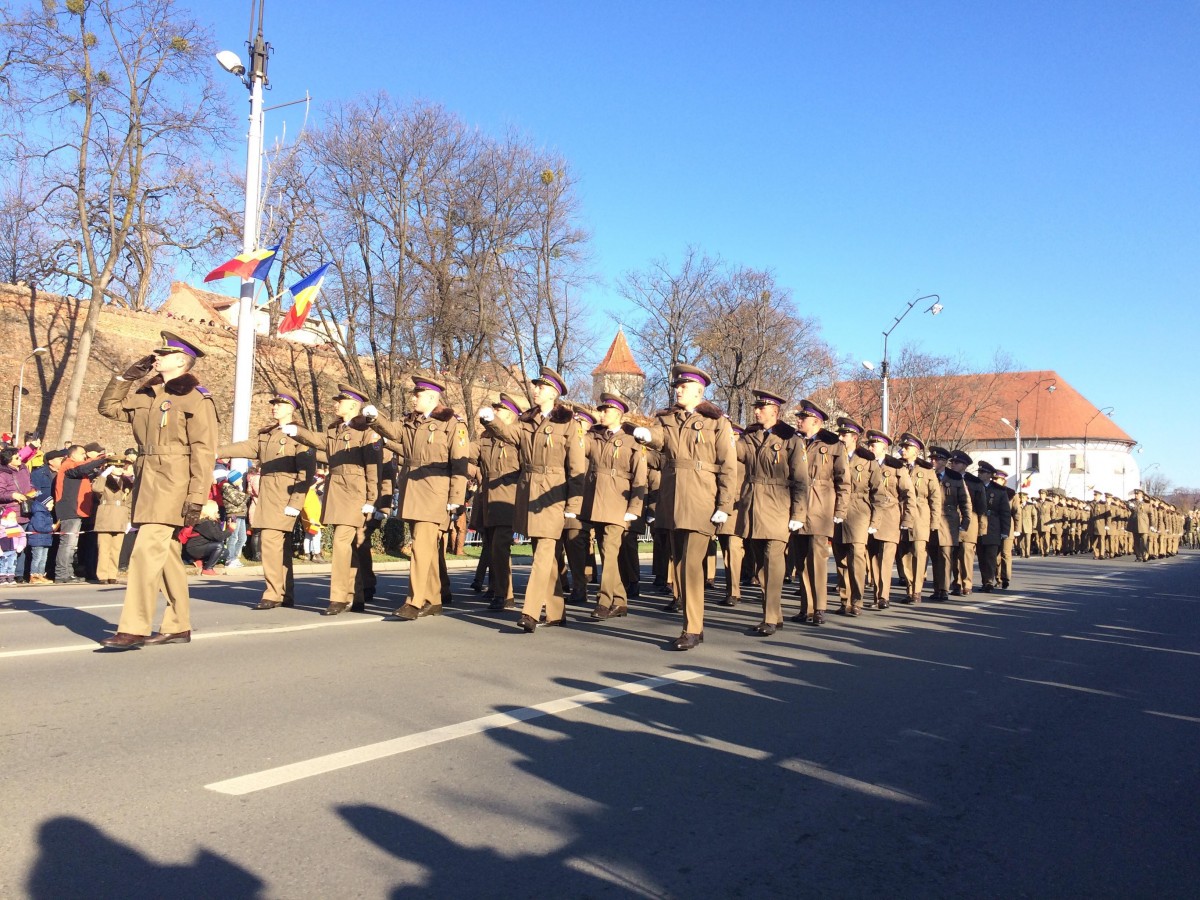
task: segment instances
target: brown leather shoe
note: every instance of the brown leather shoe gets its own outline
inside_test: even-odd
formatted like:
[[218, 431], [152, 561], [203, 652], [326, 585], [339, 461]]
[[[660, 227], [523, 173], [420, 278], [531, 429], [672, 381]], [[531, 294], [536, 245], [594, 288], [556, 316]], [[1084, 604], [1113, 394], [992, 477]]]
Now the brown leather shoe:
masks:
[[517, 623], [519, 627], [527, 633], [532, 633], [536, 630], [538, 623], [536, 619], [526, 614], [522, 614]]
[[825, 620], [823, 611], [814, 611], [811, 624], [817, 626], [824, 624]]
[[488, 606], [488, 611], [501, 611], [515, 608], [515, 600], [504, 600], [497, 598], [491, 601]]
[[344, 602], [331, 602], [327, 608], [321, 612], [323, 616], [334, 616], [339, 614], [346, 610], [349, 604]]
[[673, 649], [680, 651], [685, 651], [693, 649], [699, 646], [703, 641], [703, 634], [690, 633], [685, 632], [672, 642]]
[[672, 600], [661, 608], [667, 612], [682, 612], [682, 604], [676, 600]]
[[725, 607], [736, 607], [740, 601], [740, 597], [727, 597], [719, 601], [719, 605]]
[[282, 605], [282, 601], [272, 601], [263, 599], [252, 609], [257, 610], [266, 610], [275, 608]]
[[427, 602], [420, 610], [418, 613], [418, 617], [439, 616], [443, 614], [443, 604], [435, 604]]
[[603, 621], [609, 620], [625, 616], [629, 613], [626, 605], [615, 605], [611, 607], [600, 606], [594, 613], [594, 618]]
[[106, 648], [122, 650], [131, 649], [140, 647], [148, 641], [147, 636], [131, 634], [129, 633], [118, 632], [111, 637], [99, 642]]
[[421, 609], [414, 605], [409, 603], [405, 603], [400, 607], [395, 610], [393, 614], [395, 618], [410, 621], [416, 620], [421, 614]]
[[159, 633], [144, 639], [143, 643], [148, 646], [155, 645], [182, 643], [189, 643], [191, 638], [191, 630], [174, 633]]
[[539, 627], [565, 627], [567, 624], [567, 620], [565, 614], [561, 618], [553, 620], [549, 620], [539, 623]]
[[776, 631], [782, 628], [782, 623], [777, 624], [773, 623], [762, 622], [752, 628], [750, 634], [757, 636], [770, 636], [776, 633]]

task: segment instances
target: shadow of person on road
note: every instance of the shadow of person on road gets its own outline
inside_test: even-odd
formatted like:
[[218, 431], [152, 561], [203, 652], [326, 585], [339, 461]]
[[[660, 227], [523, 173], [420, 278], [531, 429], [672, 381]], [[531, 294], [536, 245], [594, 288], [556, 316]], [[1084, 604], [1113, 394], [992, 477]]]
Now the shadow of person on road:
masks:
[[224, 900], [262, 897], [263, 882], [254, 875], [222, 857], [202, 849], [190, 865], [159, 865], [149, 860], [135, 849], [112, 839], [92, 824], [76, 817], [62, 816], [44, 821], [38, 832], [38, 857], [30, 872], [26, 886], [27, 895], [34, 900], [61, 900], [65, 898], [112, 897], [133, 900], [168, 897], [178, 900], [220, 897]]
[[0, 603], [0, 609], [25, 611], [37, 615], [56, 627], [65, 628], [77, 635], [94, 641], [98, 641], [110, 636], [114, 629], [107, 620], [93, 613], [68, 606], [59, 606], [34, 600], [6, 600]]

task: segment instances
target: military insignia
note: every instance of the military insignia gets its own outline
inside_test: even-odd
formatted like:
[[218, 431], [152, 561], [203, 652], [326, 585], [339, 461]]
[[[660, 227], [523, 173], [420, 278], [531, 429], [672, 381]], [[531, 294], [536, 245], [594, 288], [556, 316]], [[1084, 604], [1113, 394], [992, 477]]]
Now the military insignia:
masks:
[[162, 414], [160, 418], [160, 429], [166, 426], [165, 425], [167, 420], [167, 415], [173, 404], [168, 400], [163, 400], [159, 407]]
[[821, 455], [825, 455], [829, 452], [827, 446], [823, 445], [819, 447], [819, 452]]

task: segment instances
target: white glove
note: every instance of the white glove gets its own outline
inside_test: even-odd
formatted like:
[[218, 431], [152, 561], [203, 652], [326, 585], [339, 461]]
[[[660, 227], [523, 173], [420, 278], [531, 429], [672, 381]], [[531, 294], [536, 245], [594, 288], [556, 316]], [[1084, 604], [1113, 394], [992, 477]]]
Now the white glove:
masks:
[[[867, 531], [868, 535], [874, 535], [877, 531], [877, 529], [873, 527], [869, 527]], [[835, 518], [835, 522], [838, 521]]]
[[459, 508], [460, 504], [454, 504], [450, 503], [452, 504], [447, 504], [446, 508], [448, 512], [453, 513]]
[[835, 525], [836, 524], [842, 524], [844, 520], [840, 517], [834, 517], [833, 521]]
[[789, 532], [798, 532], [803, 529], [804, 523], [799, 520], [789, 520], [788, 525]]
[[628, 513], [628, 512], [624, 514], [624, 522], [629, 523], [637, 520], [638, 516], [636, 514]]
[[298, 430], [297, 425], [289, 423], [281, 426], [282, 433], [289, 437], [295, 437]]
[[1018, 537], [1021, 536], [1021, 532], [1017, 531], [1015, 532], [1014, 533], [1014, 537]]
[[378, 409], [372, 404], [368, 404], [362, 407], [361, 413], [365, 418], [373, 420], [378, 417]]
[[289, 517], [299, 517], [301, 510], [289, 506], [285, 507], [284, 514]]
[[728, 521], [728, 514], [723, 511], [717, 510], [712, 516], [710, 520], [714, 525], [722, 525]]
[[481, 422], [488, 423], [492, 422], [495, 417], [495, 413], [494, 409], [488, 406], [485, 406], [480, 409], [478, 413], [478, 418]]
[[361, 510], [362, 514], [367, 515], [373, 515], [376, 510], [375, 506], [372, 504], [364, 504]]
[[109, 466], [102, 470], [99, 477], [106, 478], [112, 474], [118, 471], [117, 467], [113, 466]]
[[643, 426], [639, 426], [634, 429], [633, 436], [638, 443], [649, 443], [651, 439], [651, 433], [649, 429]]
[[655, 521], [655, 517], [647, 517], [646, 521], [649, 525]]
[[564, 519], [575, 520], [578, 518], [577, 514], [572, 512], [564, 512]]

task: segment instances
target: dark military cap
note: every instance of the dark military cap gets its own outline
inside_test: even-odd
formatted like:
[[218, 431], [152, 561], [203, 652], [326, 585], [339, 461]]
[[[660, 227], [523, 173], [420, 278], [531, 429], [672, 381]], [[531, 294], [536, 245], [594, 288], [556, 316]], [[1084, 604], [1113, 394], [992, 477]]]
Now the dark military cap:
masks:
[[796, 408], [795, 412], [798, 417], [804, 417], [809, 416], [818, 418], [823, 422], [827, 422], [830, 416], [821, 408], [808, 398], [800, 400]]
[[844, 434], [849, 433], [857, 435], [862, 435], [863, 431], [863, 427], [853, 420], [847, 417], [838, 417], [836, 421], [838, 434]]
[[518, 416], [524, 412], [524, 404], [506, 393], [501, 392], [498, 399], [490, 404], [494, 407], [502, 407], [508, 409]]
[[991, 475], [995, 473], [995, 468], [992, 464], [985, 460], [980, 460], [977, 466], [977, 471], [981, 474], [987, 474]]
[[902, 447], [905, 446], [914, 446], [920, 451], [925, 451], [925, 443], [910, 432], [903, 432], [898, 439], [898, 445]]
[[947, 461], [951, 459], [951, 452], [944, 448], [939, 446], [934, 446], [929, 449], [929, 454], [931, 458]]
[[278, 391], [273, 394], [270, 402], [273, 403], [284, 402], [289, 404], [298, 409], [300, 405], [299, 401], [292, 395]]
[[616, 394], [606, 392], [601, 394], [601, 401], [598, 407], [600, 409], [610, 407], [618, 410], [622, 413], [628, 413], [630, 409], [628, 402]]
[[879, 430], [873, 429], [868, 429], [865, 436], [866, 442], [869, 443], [879, 441], [885, 443], [890, 447], [893, 443], [891, 438], [885, 433]]
[[420, 391], [431, 390], [440, 394], [445, 391], [445, 386], [441, 383], [425, 376], [413, 375], [411, 379], [413, 383], [413, 392], [415, 393]]
[[677, 364], [672, 367], [671, 374], [671, 386], [675, 387], [688, 382], [695, 382], [706, 388], [712, 383], [712, 378], [707, 372], [697, 367], [685, 364]]
[[339, 383], [338, 386], [339, 393], [334, 396], [334, 400], [350, 399], [365, 404], [369, 402], [365, 393], [358, 389], [345, 384]]
[[950, 461], [970, 466], [973, 462], [973, 459], [968, 454], [961, 450], [957, 450], [950, 454]]
[[533, 384], [542, 384], [547, 385], [555, 389], [560, 396], [565, 396], [567, 393], [566, 385], [562, 375], [555, 370], [547, 366], [541, 366], [539, 377], [533, 380]]
[[762, 389], [756, 388], [751, 390], [755, 398], [754, 406], [758, 407], [769, 405], [782, 406], [786, 401], [776, 393]]
[[203, 357], [205, 353], [191, 343], [169, 331], [160, 332], [163, 341], [162, 345], [152, 352], [156, 355], [165, 355], [176, 352], [181, 352], [195, 359]]

